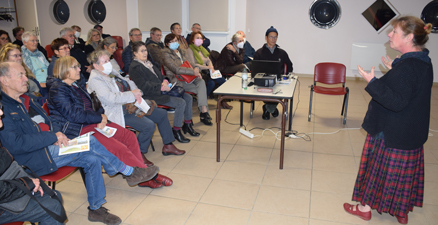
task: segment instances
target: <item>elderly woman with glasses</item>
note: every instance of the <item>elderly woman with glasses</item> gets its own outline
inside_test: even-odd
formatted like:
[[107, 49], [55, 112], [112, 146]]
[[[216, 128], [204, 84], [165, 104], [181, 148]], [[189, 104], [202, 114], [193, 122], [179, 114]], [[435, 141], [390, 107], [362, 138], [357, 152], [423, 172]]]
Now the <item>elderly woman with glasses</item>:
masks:
[[0, 62], [16, 62], [20, 64], [24, 67], [26, 71], [26, 75], [28, 79], [28, 89], [27, 94], [31, 94], [37, 97], [41, 100], [41, 103], [45, 102], [45, 99], [42, 99], [42, 95], [40, 93], [40, 89], [41, 87], [35, 76], [32, 72], [24, 63], [22, 59], [22, 56], [21, 49], [18, 45], [10, 43], [5, 44], [0, 50]]
[[112, 69], [116, 71], [121, 73], [121, 69], [119, 65], [115, 59], [114, 58], [114, 54], [115, 52], [118, 48], [118, 44], [116, 40], [114, 38], [110, 37], [106, 37], [99, 45], [97, 49], [98, 50], [104, 50], [108, 53], [109, 53], [110, 58], [110, 62], [112, 66]]
[[96, 49], [97, 49], [102, 39], [101, 33], [96, 29], [90, 29], [87, 36], [87, 41], [86, 41], [84, 50], [86, 54], [87, 55], [94, 51]]

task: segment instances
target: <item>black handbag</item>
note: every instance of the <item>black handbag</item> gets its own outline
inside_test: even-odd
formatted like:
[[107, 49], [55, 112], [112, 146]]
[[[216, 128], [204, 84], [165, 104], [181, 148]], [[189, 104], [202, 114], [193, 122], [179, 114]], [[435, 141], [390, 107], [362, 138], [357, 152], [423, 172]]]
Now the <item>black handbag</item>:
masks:
[[[10, 202], [2, 203], [0, 205], [0, 209], [3, 209], [13, 213], [20, 213], [24, 211], [28, 204], [31, 199], [38, 203], [47, 213], [49, 215], [56, 220], [61, 223], [65, 222], [67, 218], [66, 213], [61, 201], [55, 192], [44, 183], [39, 176], [35, 174], [32, 170], [25, 166], [20, 166], [16, 161], [12, 161], [13, 159], [12, 155], [8, 152], [6, 148], [0, 147], [0, 157], [11, 157], [12, 162], [9, 166], [3, 173], [0, 177], [0, 180], [7, 182], [14, 185], [23, 191], [26, 195], [23, 196]], [[20, 178], [24, 178], [26, 177], [33, 178], [37, 178], [40, 182], [40, 186], [43, 190], [44, 194], [48, 194], [51, 198], [56, 199], [59, 203], [61, 207], [61, 211], [60, 215], [57, 214], [48, 209], [37, 200], [32, 192], [26, 186], [19, 182], [14, 179]], [[24, 169], [31, 171], [31, 175], [29, 175]]]
[[170, 91], [161, 91], [161, 94], [165, 95], [169, 95], [175, 97], [180, 97], [182, 98], [185, 92], [184, 88], [180, 86], [176, 86], [178, 85], [174, 86]]
[[96, 92], [94, 90], [90, 95], [93, 110], [97, 112], [102, 106], [101, 102], [100, 101], [97, 96]]

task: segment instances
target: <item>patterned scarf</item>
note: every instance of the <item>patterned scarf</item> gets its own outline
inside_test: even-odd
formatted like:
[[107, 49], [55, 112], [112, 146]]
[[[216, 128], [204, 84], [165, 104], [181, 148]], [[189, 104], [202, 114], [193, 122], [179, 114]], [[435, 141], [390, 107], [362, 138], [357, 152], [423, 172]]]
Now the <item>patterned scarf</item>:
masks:
[[201, 50], [201, 52], [205, 58], [208, 58], [210, 54], [209, 53], [202, 45], [198, 47], [193, 44], [190, 44], [189, 47], [193, 52], [195, 58], [198, 64], [203, 65], [204, 63], [199, 53]]
[[37, 59], [47, 67], [49, 66], [49, 63], [45, 58], [44, 54], [37, 49], [33, 52], [32, 52], [25, 47], [25, 45], [23, 45], [22, 47], [21, 45], [22, 53], [22, 57], [23, 61], [26, 65], [31, 71], [35, 71], [34, 70], [32, 63], [32, 58], [30, 57], [37, 57]]

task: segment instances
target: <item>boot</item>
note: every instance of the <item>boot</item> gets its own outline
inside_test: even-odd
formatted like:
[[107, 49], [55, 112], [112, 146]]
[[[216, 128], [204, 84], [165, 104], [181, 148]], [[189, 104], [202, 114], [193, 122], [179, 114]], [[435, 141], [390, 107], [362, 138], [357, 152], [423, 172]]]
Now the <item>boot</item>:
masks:
[[210, 118], [209, 120], [209, 116], [207, 112], [203, 113], [201, 113], [200, 116], [200, 121], [206, 125], [208, 126], [212, 126], [212, 123]]
[[175, 139], [181, 143], [186, 143], [190, 142], [190, 139], [185, 138], [181, 132], [181, 128], [180, 130], [173, 130], [172, 128], [173, 134]]
[[124, 177], [126, 180], [129, 186], [133, 186], [146, 181], [150, 180], [155, 177], [158, 173], [159, 169], [157, 166], [152, 166], [150, 167], [144, 168], [134, 167], [134, 171], [133, 172], [130, 176], [126, 176]]
[[193, 129], [191, 122], [190, 124], [184, 123], [183, 127], [182, 128], [184, 134], [188, 133], [192, 136], [198, 136], [201, 134], [197, 132]]
[[270, 113], [267, 111], [266, 106], [267, 105], [263, 105], [262, 110], [263, 108], [263, 112], [262, 116], [263, 120], [269, 120], [270, 118]]
[[144, 164], [149, 167], [154, 165], [154, 163], [150, 161], [145, 157], [143, 153], [141, 153]]
[[88, 209], [88, 220], [92, 222], [101, 222], [105, 224], [117, 225], [121, 223], [122, 221], [119, 217], [115, 215], [108, 212], [109, 210], [102, 206], [100, 208], [95, 210], [91, 210], [89, 206]]
[[277, 117], [279, 114], [278, 108], [277, 110], [276, 108], [273, 114], [272, 112], [272, 116], [274, 117]]
[[185, 151], [183, 150], [179, 150], [175, 145], [171, 144], [169, 145], [164, 145], [162, 150], [162, 154], [165, 156], [170, 155], [181, 155], [185, 154]]

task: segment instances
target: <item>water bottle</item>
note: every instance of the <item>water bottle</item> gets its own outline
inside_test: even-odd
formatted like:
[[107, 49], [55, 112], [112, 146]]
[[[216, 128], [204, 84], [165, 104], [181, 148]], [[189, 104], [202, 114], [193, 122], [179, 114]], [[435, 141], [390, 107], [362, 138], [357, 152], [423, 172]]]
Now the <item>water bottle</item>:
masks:
[[248, 82], [248, 74], [246, 68], [244, 68], [242, 72], [242, 88], [245, 90], [247, 90]]

